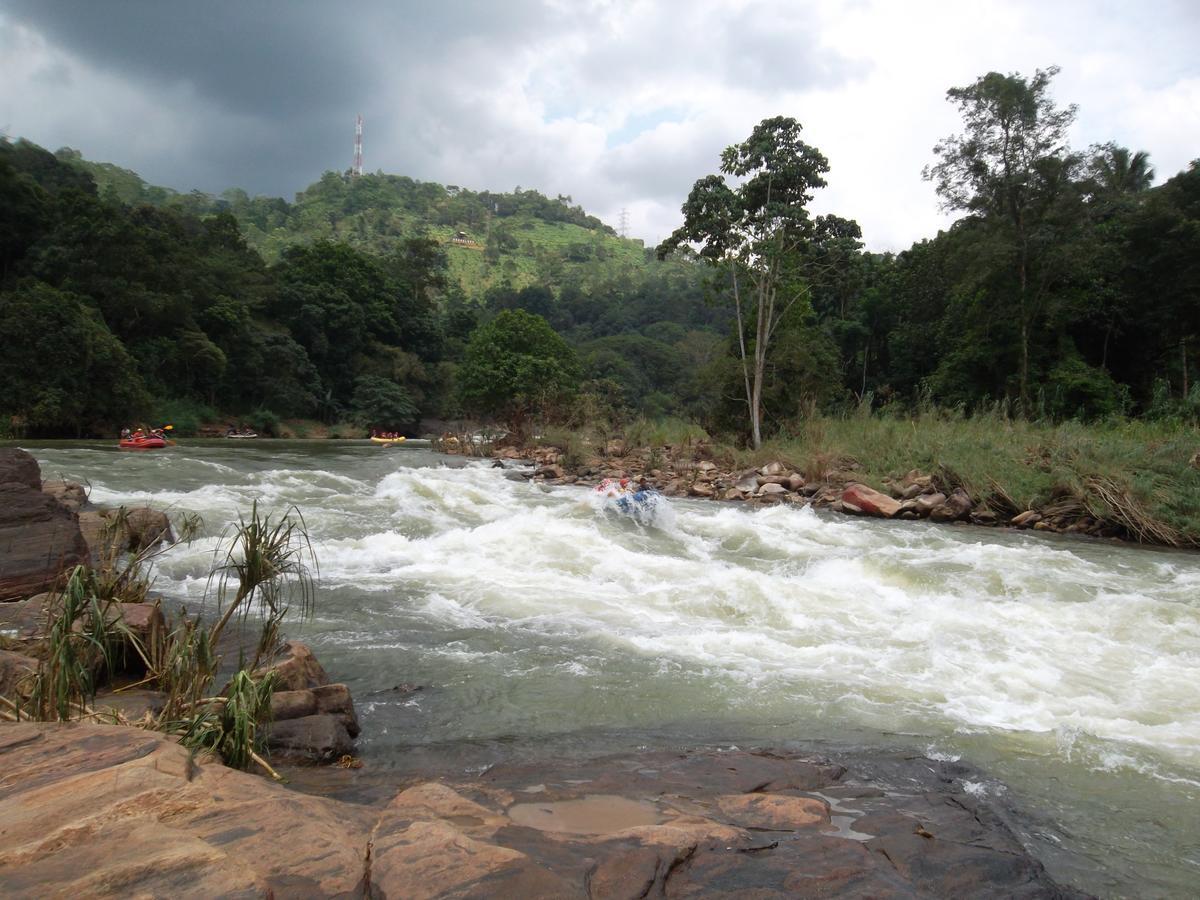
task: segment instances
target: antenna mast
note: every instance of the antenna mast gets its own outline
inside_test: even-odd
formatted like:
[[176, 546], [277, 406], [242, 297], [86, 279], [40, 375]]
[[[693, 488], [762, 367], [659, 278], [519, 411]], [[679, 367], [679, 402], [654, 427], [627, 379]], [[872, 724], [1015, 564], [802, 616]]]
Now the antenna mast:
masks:
[[359, 114], [356, 120], [354, 150], [353, 162], [351, 169], [351, 175], [356, 177], [363, 175], [363, 154], [362, 150], [363, 116]]
[[628, 237], [629, 216], [626, 208], [622, 208], [619, 219], [619, 232], [621, 237], [626, 238]]

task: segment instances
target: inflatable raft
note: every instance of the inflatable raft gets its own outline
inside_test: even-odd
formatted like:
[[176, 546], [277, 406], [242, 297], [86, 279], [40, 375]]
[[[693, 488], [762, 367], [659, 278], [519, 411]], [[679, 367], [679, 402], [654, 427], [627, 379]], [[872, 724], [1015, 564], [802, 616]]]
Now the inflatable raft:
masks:
[[142, 437], [140, 438], [121, 439], [118, 446], [122, 449], [133, 450], [146, 450], [163, 448], [167, 446], [167, 440], [157, 437]]

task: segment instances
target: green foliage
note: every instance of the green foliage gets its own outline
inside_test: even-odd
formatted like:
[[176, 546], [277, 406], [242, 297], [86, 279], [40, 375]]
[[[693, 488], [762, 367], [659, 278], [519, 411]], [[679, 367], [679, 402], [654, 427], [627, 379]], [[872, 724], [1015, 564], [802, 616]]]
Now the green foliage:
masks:
[[671, 447], [688, 447], [709, 440], [709, 436], [705, 430], [694, 423], [675, 418], [639, 418], [629, 423], [624, 430], [626, 441], [630, 446], [660, 449]]
[[[824, 155], [800, 139], [801, 125], [792, 118], [778, 117], [762, 120], [745, 142], [728, 147], [721, 155], [721, 175], [710, 175], [696, 182], [683, 206], [684, 223], [656, 251], [661, 259], [689, 244], [698, 244], [700, 256], [718, 268], [718, 278], [727, 285], [736, 316], [736, 346], [752, 446], [761, 446], [764, 391], [771, 346], [782, 323], [792, 314], [802, 316], [811, 309], [811, 290], [830, 254], [819, 249], [822, 244], [857, 240], [862, 235], [856, 223], [833, 216], [812, 219], [807, 209], [815, 189], [825, 186], [824, 175], [830, 167]], [[735, 188], [728, 185], [723, 175], [737, 179]]]
[[[672, 257], [658, 262], [635, 241], [622, 240], [569, 201], [519, 189], [509, 194], [470, 191], [381, 174], [352, 178], [329, 172], [291, 203], [230, 190], [218, 198], [153, 189], [128, 170], [86, 160], [68, 147], [53, 155], [29, 143], [0, 141], [0, 392], [0, 430], [17, 436], [107, 434], [145, 416], [172, 422], [181, 436], [206, 419], [250, 421], [265, 435], [280, 416], [319, 418], [349, 437], [380, 412], [383, 395], [355, 400], [362, 385], [389, 382], [416, 408], [407, 418], [529, 415], [459, 383], [470, 335], [494, 314], [519, 310], [542, 317], [575, 349], [586, 396], [578, 403], [614, 422], [626, 415], [686, 416], [717, 430], [747, 431], [751, 442], [788, 427], [801, 407], [830, 410], [864, 403], [912, 412], [925, 401], [975, 412], [1005, 401], [1030, 416], [1095, 418], [1142, 413], [1190, 422], [1200, 348], [1200, 169], [1195, 165], [1153, 188], [1149, 156], [1109, 142], [1076, 154], [1064, 138], [1074, 107], [1057, 107], [1050, 97], [1053, 68], [1030, 77], [990, 73], [948, 95], [963, 114], [963, 132], [942, 142], [930, 174], [947, 204], [966, 213], [952, 228], [895, 256], [864, 253], [857, 224], [835, 215], [810, 217], [806, 204], [829, 166], [789, 118], [767, 119], [722, 155], [720, 173], [698, 181], [685, 206], [685, 226], [663, 245]], [[565, 418], [581, 415], [559, 396], [546, 407]], [[405, 407], [398, 393], [381, 410], [388, 419]]]
[[256, 681], [249, 671], [242, 669], [235, 674], [223, 696], [199, 707], [191, 717], [171, 724], [170, 730], [179, 735], [180, 743], [194, 752], [212, 752], [219, 756], [226, 765], [241, 769], [247, 769], [263, 746], [259, 726], [270, 721], [271, 697], [274, 687], [274, 678], [271, 673]]
[[925, 178], [934, 181], [946, 209], [968, 211], [985, 226], [993, 268], [988, 298], [1017, 322], [1019, 351], [1017, 359], [1018, 395], [1024, 411], [1030, 412], [1030, 343], [1050, 300], [1050, 287], [1065, 276], [1071, 227], [1077, 219], [1078, 194], [1072, 179], [1082, 159], [1067, 147], [1067, 132], [1075, 117], [1076, 107], [1057, 108], [1049, 95], [1049, 83], [1059, 69], [1052, 67], [1027, 79], [1017, 74], [988, 73], [966, 87], [950, 89], [947, 95], [963, 115], [965, 133], [944, 138], [935, 148], [940, 162], [925, 170]]
[[0, 345], [5, 348], [0, 357], [0, 392], [10, 413], [21, 416], [30, 427], [51, 433], [79, 434], [102, 422], [127, 421], [143, 412], [150, 402], [134, 360], [104, 324], [102, 317], [79, 297], [36, 282], [26, 282], [0, 296]]
[[248, 519], [240, 517], [238, 524], [229, 529], [223, 561], [213, 570], [217, 585], [218, 606], [225, 610], [210, 633], [210, 643], [215, 646], [224, 630], [235, 616], [244, 622], [255, 600], [265, 623], [279, 622], [287, 613], [293, 600], [299, 599], [303, 615], [310, 615], [314, 598], [314, 575], [316, 561], [301, 514], [294, 507], [274, 521], [269, 514], [261, 514], [255, 500]]
[[57, 606], [47, 626], [45, 658], [41, 659], [33, 681], [28, 714], [36, 719], [65, 721], [82, 716], [95, 696], [99, 679], [114, 671], [116, 647], [129, 633], [121, 618], [110, 611], [111, 602], [102, 601], [95, 589], [93, 576], [81, 565], [73, 570], [63, 589], [54, 600]]
[[245, 421], [254, 432], [263, 436], [274, 437], [279, 436], [281, 421], [280, 417], [272, 410], [263, 406], [248, 413], [245, 417]]
[[498, 413], [519, 429], [530, 415], [544, 412], [574, 392], [580, 381], [574, 352], [543, 318], [518, 309], [501, 312], [495, 319], [479, 327], [471, 336], [459, 373], [460, 396], [464, 406], [471, 411]]
[[179, 437], [190, 437], [196, 435], [201, 425], [219, 420], [220, 416], [214, 408], [205, 403], [185, 398], [173, 398], [153, 402], [150, 407], [149, 420], [155, 424], [171, 424], [173, 435]]
[[1044, 401], [1047, 415], [1059, 420], [1073, 418], [1083, 421], [1125, 415], [1132, 404], [1128, 389], [1114, 381], [1108, 372], [1088, 365], [1076, 355], [1066, 357], [1051, 370], [1044, 388]]
[[409, 393], [400, 385], [388, 379], [368, 375], [357, 378], [351, 404], [354, 416], [364, 427], [373, 428], [395, 429], [414, 420], [418, 415], [418, 409]]

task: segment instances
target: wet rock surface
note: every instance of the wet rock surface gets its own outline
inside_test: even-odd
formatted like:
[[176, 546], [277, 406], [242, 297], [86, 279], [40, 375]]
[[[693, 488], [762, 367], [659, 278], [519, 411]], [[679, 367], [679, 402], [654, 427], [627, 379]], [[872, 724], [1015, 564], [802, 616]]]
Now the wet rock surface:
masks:
[[[189, 761], [187, 752], [161, 735], [110, 726], [0, 725], [0, 893], [10, 896], [291, 896], [596, 898], [639, 897], [1083, 897], [1056, 884], [1025, 850], [1000, 813], [956, 787], [955, 772], [934, 761], [893, 758], [864, 775], [822, 759], [770, 752], [649, 752], [590, 760], [501, 765], [475, 777], [408, 780], [368, 806], [302, 794], [251, 775]], [[365, 771], [347, 777], [385, 779], [388, 774]]]

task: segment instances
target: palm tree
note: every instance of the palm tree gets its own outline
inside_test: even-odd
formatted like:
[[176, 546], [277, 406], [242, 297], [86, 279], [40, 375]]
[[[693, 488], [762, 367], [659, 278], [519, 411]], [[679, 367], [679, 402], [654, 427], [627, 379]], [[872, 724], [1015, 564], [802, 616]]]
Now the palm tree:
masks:
[[1093, 148], [1092, 175], [1099, 189], [1106, 193], [1139, 193], [1149, 189], [1155, 175], [1155, 171], [1149, 161], [1149, 154], [1143, 150], [1133, 153], [1128, 149], [1110, 142]]

